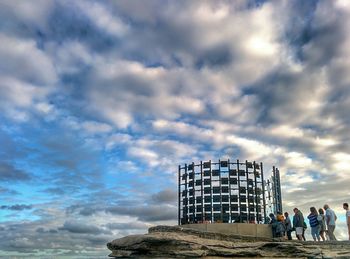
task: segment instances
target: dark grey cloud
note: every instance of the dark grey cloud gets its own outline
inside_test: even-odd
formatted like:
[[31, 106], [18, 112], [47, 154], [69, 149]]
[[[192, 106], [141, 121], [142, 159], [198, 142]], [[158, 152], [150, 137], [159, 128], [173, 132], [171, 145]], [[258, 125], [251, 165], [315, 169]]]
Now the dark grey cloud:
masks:
[[72, 233], [83, 234], [92, 234], [96, 235], [103, 234], [111, 234], [111, 232], [107, 230], [105, 230], [94, 225], [86, 224], [88, 223], [83, 223], [75, 221], [68, 221], [64, 223], [63, 227], [61, 227], [57, 230], [63, 231], [67, 231]]
[[224, 45], [219, 45], [204, 51], [204, 53], [200, 54], [196, 63], [197, 68], [202, 68], [203, 66], [216, 67], [220, 67], [229, 65], [233, 60], [234, 59], [234, 55], [229, 47]]
[[66, 193], [66, 192], [63, 188], [57, 187], [53, 187], [55, 188], [48, 188], [43, 190], [43, 192], [44, 192], [54, 195], [62, 195]]
[[22, 158], [25, 154], [27, 150], [22, 150], [24, 149], [19, 148], [20, 144], [14, 140], [14, 139], [11, 135], [8, 129], [0, 127], [0, 142], [2, 143], [0, 151], [1, 156], [4, 161], [10, 160], [16, 157]]
[[[344, 21], [348, 19], [348, 15], [346, 11], [335, 7], [334, 3], [325, 1], [320, 1], [315, 11], [315, 17], [310, 27], [310, 39], [307, 46], [303, 50], [303, 55], [307, 63], [313, 66], [329, 65], [330, 61], [340, 55], [341, 55], [341, 51], [340, 47], [347, 37], [346, 31], [346, 27], [342, 26]], [[327, 19], [324, 19], [324, 14], [328, 12]]]
[[132, 222], [128, 223], [110, 223], [106, 224], [106, 227], [111, 230], [144, 230], [148, 228], [148, 225], [144, 223], [138, 222]]
[[142, 206], [135, 207], [131, 205], [126, 207], [124, 206], [117, 206], [106, 208], [106, 212], [115, 215], [127, 215], [132, 217], [136, 217], [140, 221], [147, 221], [151, 222], [156, 221], [177, 220], [177, 207], [163, 206], [154, 205]]
[[156, 204], [164, 204], [162, 203], [169, 204], [175, 204], [175, 203], [177, 200], [177, 193], [175, 189], [165, 189], [151, 196], [151, 202], [153, 202]]
[[[97, 152], [93, 150], [90, 150], [88, 146], [84, 146], [83, 140], [79, 140], [76, 136], [69, 134], [64, 134], [57, 138], [49, 135], [43, 136], [37, 143], [40, 150], [40, 156], [39, 160], [43, 161], [41, 166], [52, 172], [42, 177], [52, 186], [46, 190], [49, 191], [59, 193], [63, 191], [66, 193], [74, 193], [78, 194], [75, 190], [80, 190], [84, 187], [95, 191], [101, 188], [101, 175], [99, 165], [97, 162], [98, 156]], [[96, 163], [91, 163], [92, 161], [96, 161]], [[56, 134], [53, 131], [52, 134]]]
[[[81, 1], [77, 3], [71, 2], [57, 2], [48, 22], [48, 28], [42, 32], [44, 37], [59, 43], [65, 41], [76, 40], [84, 42], [92, 49], [104, 52], [113, 47], [118, 46], [118, 39], [109, 35], [104, 31], [99, 29], [87, 15], [86, 12], [82, 12], [80, 5], [85, 3]], [[85, 8], [89, 8], [88, 4]], [[89, 2], [85, 2], [87, 5]]]
[[9, 163], [5, 162], [0, 162], [0, 181], [27, 181], [31, 179], [31, 178], [30, 174], [20, 169], [18, 169], [13, 165]]
[[32, 205], [18, 204], [14, 205], [4, 205], [0, 206], [0, 209], [3, 210], [10, 210], [19, 211], [26, 210], [30, 210], [34, 207]]
[[46, 253], [50, 256], [53, 255], [65, 255], [61, 253], [63, 249], [66, 255], [71, 257], [75, 256], [76, 257], [82, 256], [94, 258], [99, 258], [102, 256], [106, 256], [105, 245], [107, 242], [113, 239], [112, 235], [103, 233], [111, 233], [107, 230], [99, 229], [98, 227], [94, 228], [88, 225], [71, 223], [66, 224], [66, 230], [58, 230], [50, 227], [55, 226], [57, 222], [44, 220], [46, 221], [22, 222], [15, 224], [8, 223], [4, 228], [0, 223], [0, 230], [2, 234], [2, 238], [0, 241], [0, 246], [2, 251], [8, 254], [19, 257], [32, 256], [37, 256], [37, 252]]
[[3, 195], [10, 195], [12, 196], [20, 194], [20, 193], [14, 190], [8, 188], [0, 187], [0, 194]]
[[95, 214], [104, 210], [104, 207], [100, 205], [96, 204], [86, 204], [82, 205], [73, 205], [66, 209], [67, 214], [74, 214], [78, 212], [79, 215], [84, 216], [91, 216]]
[[59, 233], [59, 231], [55, 229], [50, 229], [48, 230], [42, 227], [38, 228], [36, 230], [37, 233], [44, 234], [46, 233], [55, 234]]
[[318, 0], [312, 0], [310, 1], [294, 1], [286, 3], [287, 4], [288, 12], [291, 14], [287, 17], [284, 18], [289, 20], [282, 25], [285, 26], [285, 35], [284, 40], [288, 42], [289, 45], [295, 54], [294, 58], [297, 60], [303, 60], [302, 51], [302, 47], [308, 43], [312, 38], [312, 30], [311, 26], [313, 22], [314, 17], [314, 13], [317, 7]]

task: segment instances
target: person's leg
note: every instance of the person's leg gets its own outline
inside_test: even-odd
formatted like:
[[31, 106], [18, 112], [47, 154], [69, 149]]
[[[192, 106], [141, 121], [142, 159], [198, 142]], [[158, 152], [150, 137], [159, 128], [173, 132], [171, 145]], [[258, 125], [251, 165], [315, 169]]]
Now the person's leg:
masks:
[[[292, 240], [291, 231], [289, 231], [291, 230], [287, 231], [287, 234], [288, 240]], [[349, 233], [349, 238], [350, 236], [350, 232]], [[350, 231], [350, 229], [348, 230]]]
[[334, 235], [335, 226], [329, 225], [328, 226], [328, 231], [329, 239], [332, 240], [336, 240], [336, 239]]
[[305, 228], [303, 228], [302, 233], [302, 238], [305, 242], [306, 241], [305, 234]]
[[297, 239], [301, 241], [302, 241], [302, 237], [303, 229], [301, 227], [297, 227], [296, 230]]
[[272, 228], [272, 235], [274, 239], [276, 236], [276, 229], [273, 225]]
[[315, 231], [316, 233], [315, 232], [317, 240], [318, 241], [320, 241], [320, 237], [319, 233], [320, 231], [319, 230], [319, 226], [317, 226]]
[[315, 227], [311, 227], [311, 234], [314, 241], [316, 241], [316, 231]]
[[319, 234], [320, 234], [320, 236], [324, 242], [325, 240], [324, 232], [322, 229]]

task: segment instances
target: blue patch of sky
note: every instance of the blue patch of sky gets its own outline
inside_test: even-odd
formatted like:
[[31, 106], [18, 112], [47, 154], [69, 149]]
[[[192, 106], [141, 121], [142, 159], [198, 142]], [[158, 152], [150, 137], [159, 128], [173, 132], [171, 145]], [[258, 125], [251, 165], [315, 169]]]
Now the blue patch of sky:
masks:
[[61, 5], [57, 3], [57, 5], [52, 14], [50, 18], [48, 23], [49, 29], [47, 32], [48, 39], [53, 40], [57, 43], [61, 43], [67, 40], [75, 40], [82, 41], [88, 45], [94, 50], [100, 52], [105, 52], [119, 45], [122, 42], [117, 37], [109, 35], [108, 33], [98, 28], [92, 23], [90, 19], [79, 10], [74, 7], [74, 5], [66, 6]]
[[32, 210], [18, 211], [14, 211], [0, 210], [0, 223], [18, 221], [35, 221], [40, 219], [40, 217], [32, 214]]
[[312, 178], [314, 180], [321, 180], [323, 178], [321, 174], [318, 172], [314, 171], [310, 171], [309, 174]]
[[294, 15], [290, 18], [289, 26], [286, 30], [285, 35], [285, 39], [289, 44], [294, 51], [295, 56], [294, 57], [296, 61], [303, 62], [304, 59], [303, 54], [302, 47], [309, 42], [312, 38], [312, 24], [314, 16], [314, 13], [317, 7], [319, 0], [311, 0], [309, 1], [293, 1], [289, 2], [291, 6], [294, 10]]
[[47, 40], [46, 36], [44, 32], [40, 30], [36, 30], [35, 37], [36, 43], [36, 47], [41, 50], [44, 50], [45, 46], [45, 44]]
[[267, 0], [249, 0], [247, 3], [247, 8], [249, 9], [253, 9], [262, 7], [264, 4], [265, 3], [269, 1]]

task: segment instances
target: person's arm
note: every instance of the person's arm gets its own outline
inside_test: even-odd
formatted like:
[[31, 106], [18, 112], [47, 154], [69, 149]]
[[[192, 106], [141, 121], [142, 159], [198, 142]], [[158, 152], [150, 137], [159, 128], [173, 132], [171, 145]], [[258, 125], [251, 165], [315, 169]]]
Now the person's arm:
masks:
[[325, 215], [326, 221], [327, 226], [328, 225], [330, 221], [330, 217], [329, 212], [327, 214], [327, 210]]
[[350, 211], [348, 211], [347, 214], [347, 225], [350, 225]]

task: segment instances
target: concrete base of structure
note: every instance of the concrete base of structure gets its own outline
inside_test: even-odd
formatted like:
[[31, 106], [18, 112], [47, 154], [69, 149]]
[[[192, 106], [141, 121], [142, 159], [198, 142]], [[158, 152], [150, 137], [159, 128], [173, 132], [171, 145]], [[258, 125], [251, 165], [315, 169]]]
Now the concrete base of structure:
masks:
[[186, 228], [198, 230], [211, 232], [218, 233], [236, 235], [253, 237], [262, 238], [272, 238], [272, 232], [271, 225], [265, 224], [260, 224], [238, 223], [200, 223], [198, 224], [189, 224], [181, 225], [182, 228]]

